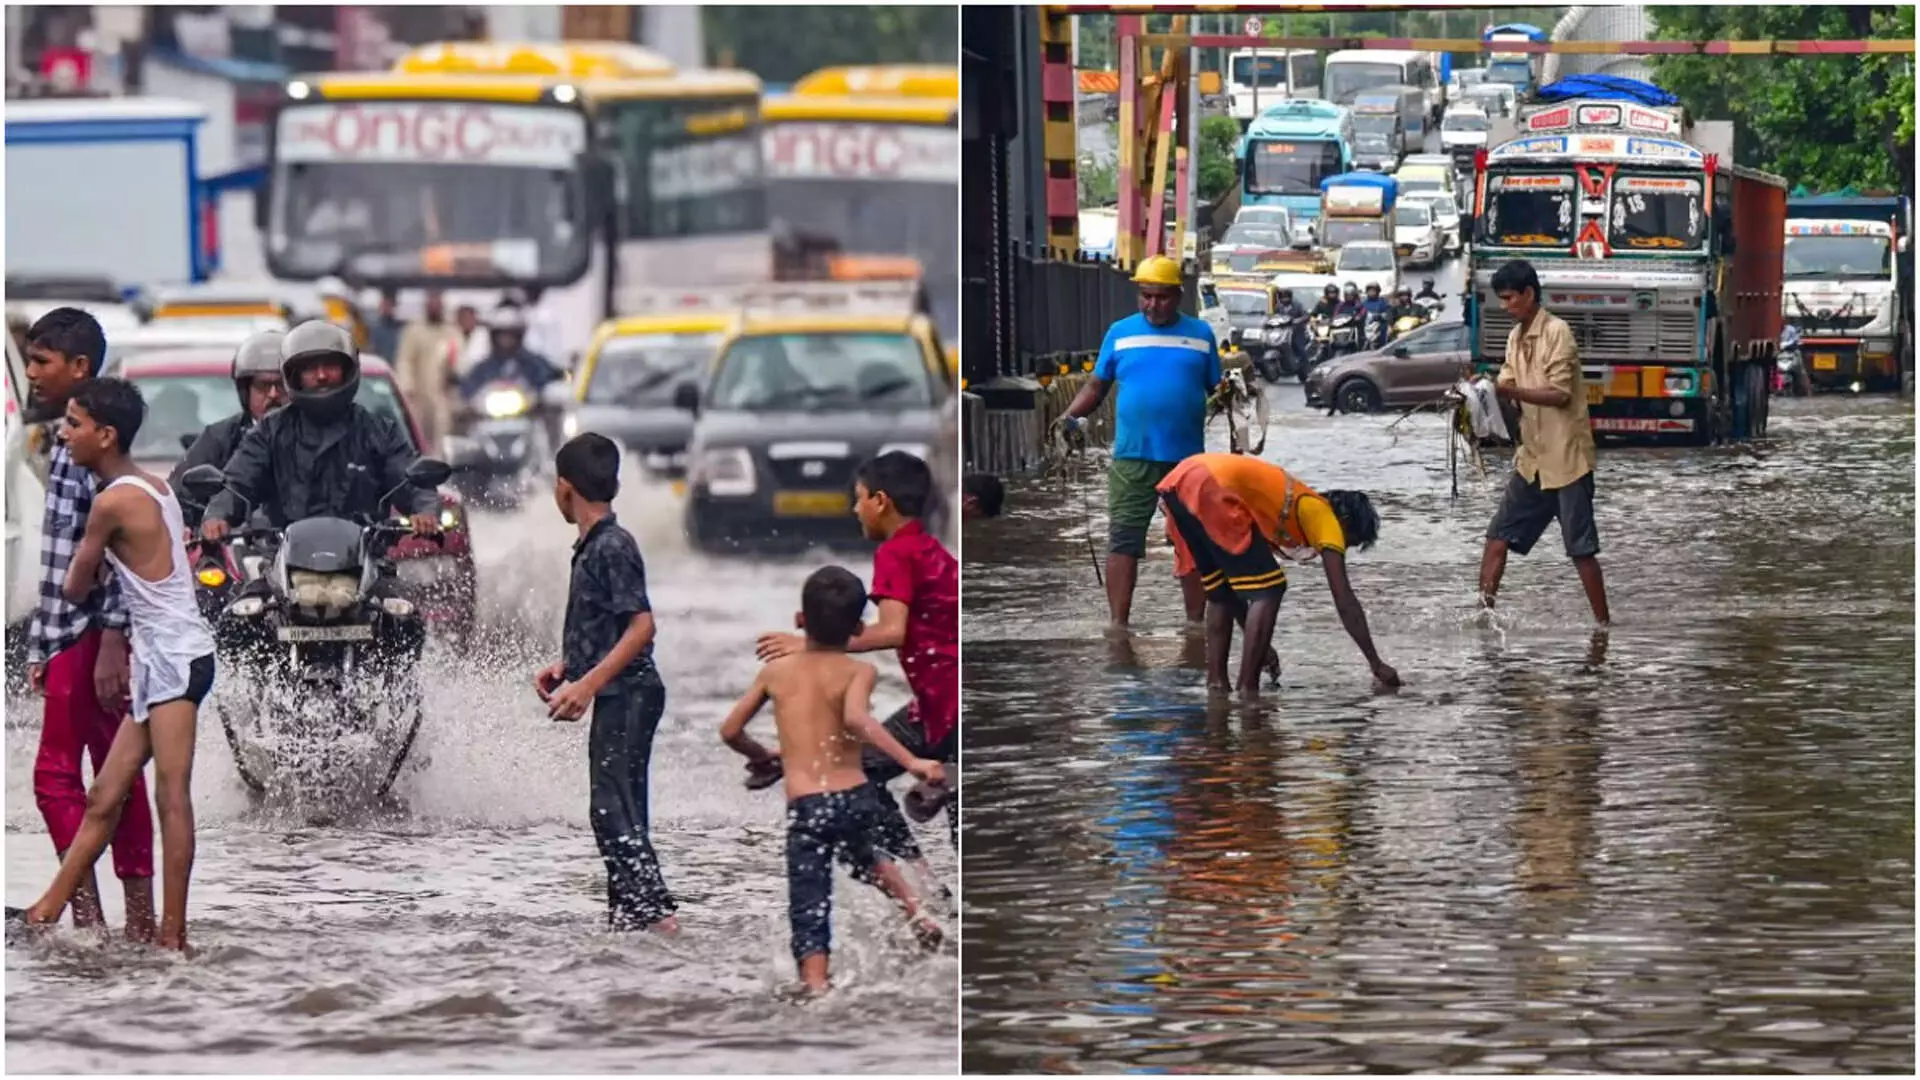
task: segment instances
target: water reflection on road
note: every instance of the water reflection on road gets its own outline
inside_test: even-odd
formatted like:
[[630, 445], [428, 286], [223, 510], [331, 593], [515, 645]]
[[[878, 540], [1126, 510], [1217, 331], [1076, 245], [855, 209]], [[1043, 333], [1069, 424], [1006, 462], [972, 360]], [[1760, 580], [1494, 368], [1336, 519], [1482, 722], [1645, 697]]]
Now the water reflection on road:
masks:
[[1381, 545], [1351, 561], [1380, 649], [1408, 683], [1398, 696], [1376, 696], [1314, 569], [1295, 570], [1276, 642], [1287, 665], [1281, 689], [1255, 708], [1208, 701], [1197, 643], [1182, 634], [1169, 553], [1156, 548], [1144, 570], [1132, 645], [1107, 644], [1083, 532], [1106, 535], [1097, 481], [1089, 523], [1080, 495], [1051, 482], [1014, 491], [1009, 518], [967, 532], [965, 717], [968, 776], [963, 1060], [968, 1070], [1912, 1071], [1913, 1063], [1913, 425], [1910, 402], [1838, 398], [1778, 403], [1769, 444], [1704, 450], [1603, 449], [1598, 514], [1617, 628], [1593, 639], [1578, 584], [1552, 532], [1532, 558], [1513, 561], [1497, 624], [1471, 614], [1477, 551], [1503, 475], [1467, 480], [1451, 502], [1439, 420], [1419, 417], [1387, 436], [1385, 419], [1306, 414], [1295, 389], [1281, 389], [1266, 453], [1314, 485], [1371, 490], [1384, 520]]

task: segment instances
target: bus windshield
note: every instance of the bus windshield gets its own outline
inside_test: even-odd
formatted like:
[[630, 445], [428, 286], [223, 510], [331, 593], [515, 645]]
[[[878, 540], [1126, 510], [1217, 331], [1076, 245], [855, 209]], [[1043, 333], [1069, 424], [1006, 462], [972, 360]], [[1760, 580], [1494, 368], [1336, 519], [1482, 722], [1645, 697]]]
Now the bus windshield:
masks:
[[1287, 86], [1286, 62], [1282, 57], [1261, 55], [1256, 69], [1253, 56], [1239, 55], [1230, 60], [1230, 80], [1233, 85], [1245, 87], [1257, 86], [1262, 89]]
[[1355, 62], [1328, 65], [1323, 75], [1325, 100], [1342, 105], [1351, 104], [1358, 95], [1374, 88], [1400, 85], [1409, 81], [1404, 75], [1400, 64], [1387, 62]]
[[1482, 229], [1487, 242], [1501, 245], [1554, 247], [1569, 245], [1573, 240], [1575, 222], [1574, 181], [1570, 175], [1507, 174], [1491, 176], [1487, 182], [1487, 197]]
[[1256, 140], [1251, 145], [1246, 167], [1247, 191], [1257, 194], [1318, 194], [1321, 179], [1340, 173], [1343, 167], [1338, 143], [1330, 141], [1306, 141]]
[[585, 138], [584, 116], [555, 108], [451, 105], [436, 111], [416, 103], [317, 103], [284, 109], [278, 119], [268, 252], [275, 273], [298, 279], [339, 273], [372, 282], [396, 278], [443, 277], [476, 284], [516, 282], [570, 283], [585, 272], [589, 243], [584, 190], [577, 163]]
[[1785, 276], [1794, 279], [1837, 279], [1841, 280], [1886, 279], [1891, 273], [1892, 245], [1888, 237], [1865, 235], [1789, 235], [1785, 242]]
[[1702, 200], [1702, 184], [1699, 180], [1673, 177], [1628, 177], [1616, 178], [1610, 210], [1609, 241], [1615, 247], [1633, 250], [1692, 250], [1700, 247], [1704, 237], [1706, 223]]

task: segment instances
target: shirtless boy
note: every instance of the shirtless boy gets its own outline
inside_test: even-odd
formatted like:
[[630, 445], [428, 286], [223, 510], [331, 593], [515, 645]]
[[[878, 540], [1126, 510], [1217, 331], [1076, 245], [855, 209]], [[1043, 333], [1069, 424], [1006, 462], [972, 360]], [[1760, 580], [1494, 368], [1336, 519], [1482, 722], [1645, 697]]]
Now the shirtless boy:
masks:
[[120, 724], [105, 761], [88, 792], [84, 821], [51, 886], [24, 914], [28, 924], [55, 924], [100, 857], [148, 760], [155, 764], [155, 791], [163, 850], [160, 946], [184, 950], [188, 881], [195, 852], [190, 786], [198, 705], [210, 691], [214, 677], [214, 641], [197, 608], [190, 568], [181, 539], [186, 531], [177, 499], [162, 479], [134, 467], [127, 452], [145, 416], [145, 405], [136, 387], [122, 379], [102, 378], [83, 383], [69, 400], [61, 438], [73, 460], [103, 482], [62, 588], [69, 601], [86, 597], [106, 571], [115, 574], [129, 613], [132, 660], [131, 717]]
[[776, 754], [744, 733], [747, 724], [769, 700], [773, 701], [789, 809], [787, 848], [792, 948], [804, 986], [813, 993], [827, 990], [834, 858], [846, 864], [858, 880], [878, 885], [903, 908], [924, 948], [935, 948], [943, 937], [937, 924], [921, 910], [920, 899], [896, 864], [877, 850], [882, 809], [876, 791], [863, 772], [860, 740], [873, 744], [923, 782], [945, 783], [941, 763], [912, 755], [870, 713], [876, 668], [846, 655], [846, 644], [861, 631], [867, 592], [857, 575], [832, 565], [814, 572], [804, 584], [798, 626], [806, 633], [806, 648], [768, 662], [721, 726], [721, 739], [757, 767], [770, 762]]

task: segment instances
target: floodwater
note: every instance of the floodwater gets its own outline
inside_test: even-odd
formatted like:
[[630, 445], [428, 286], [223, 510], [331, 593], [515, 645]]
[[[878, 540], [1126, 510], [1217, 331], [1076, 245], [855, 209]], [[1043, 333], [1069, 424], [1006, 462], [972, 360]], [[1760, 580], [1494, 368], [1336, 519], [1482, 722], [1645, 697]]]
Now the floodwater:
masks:
[[1255, 707], [1208, 701], [1198, 643], [1187, 643], [1168, 548], [1155, 548], [1143, 570], [1132, 647], [1109, 645], [1083, 530], [1105, 537], [1102, 482], [1085, 499], [1056, 479], [1012, 491], [1009, 518], [967, 529], [965, 672], [968, 785], [962, 1066], [968, 1071], [1912, 1072], [1914, 1068], [1914, 471], [1912, 402], [1841, 398], [1777, 402], [1765, 445], [1708, 449], [1601, 449], [1598, 516], [1615, 629], [1599, 641], [1556, 530], [1508, 570], [1497, 623], [1473, 615], [1479, 547], [1508, 463], [1497, 459], [1450, 502], [1443, 421], [1427, 413], [1387, 433], [1390, 417], [1325, 417], [1280, 388], [1266, 454], [1317, 487], [1370, 490], [1384, 519], [1380, 544], [1349, 563], [1380, 649], [1406, 681], [1399, 694], [1375, 695], [1363, 660], [1340, 628], [1317, 567], [1294, 568], [1276, 642], [1286, 668], [1280, 688]]
[[[801, 582], [814, 566], [833, 559], [869, 578], [870, 560], [823, 555], [777, 562], [708, 559], [686, 552], [672, 495], [630, 480], [617, 508], [641, 540], [659, 631], [658, 661], [670, 693], [652, 765], [652, 833], [685, 930], [676, 940], [604, 930], [604, 872], [587, 824], [586, 725], [551, 723], [530, 688], [531, 672], [556, 657], [573, 533], [543, 497], [518, 514], [475, 522], [487, 622], [519, 640], [468, 662], [429, 652], [429, 715], [421, 736], [422, 767], [399, 782], [400, 810], [325, 823], [249, 805], [216, 720], [203, 719], [195, 779], [199, 834], [189, 931], [201, 954], [190, 961], [62, 930], [49, 941], [9, 945], [6, 964], [6, 1066], [9, 1071], [746, 1072], [953, 1072], [957, 948], [923, 959], [888, 901], [842, 874], [835, 900], [834, 995], [811, 1004], [795, 1001], [787, 919], [783, 802], [777, 789], [747, 793], [739, 758], [717, 741], [719, 721], [753, 676], [756, 633], [791, 627]], [[55, 865], [30, 788], [39, 703], [12, 701], [7, 715], [6, 902], [30, 903]], [[955, 859], [941, 818], [919, 831], [939, 885], [954, 883]], [[891, 712], [907, 691], [888, 657], [875, 707]], [[119, 889], [103, 859], [109, 922], [121, 922]], [[770, 712], [751, 729], [774, 742]]]

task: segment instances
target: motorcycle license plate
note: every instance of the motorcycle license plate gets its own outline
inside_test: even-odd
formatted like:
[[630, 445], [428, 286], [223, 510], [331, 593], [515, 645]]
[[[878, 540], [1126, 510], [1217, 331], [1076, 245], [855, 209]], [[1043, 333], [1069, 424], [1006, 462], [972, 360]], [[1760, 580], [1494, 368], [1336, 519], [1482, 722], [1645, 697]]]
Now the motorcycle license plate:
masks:
[[1812, 367], [1817, 370], [1836, 370], [1838, 365], [1838, 355], [1831, 353], [1815, 353], [1812, 357]]
[[1604, 401], [1606, 395], [1603, 387], [1596, 384], [1588, 384], [1586, 387], [1586, 395], [1588, 404], [1598, 404]]
[[372, 641], [373, 629], [368, 625], [347, 625], [345, 626], [319, 627], [282, 626], [278, 629], [277, 635], [280, 642], [299, 643], [343, 641]]
[[827, 517], [847, 514], [851, 507], [846, 493], [835, 491], [817, 492], [801, 491], [777, 492], [774, 497], [773, 508], [777, 515], [795, 517]]

